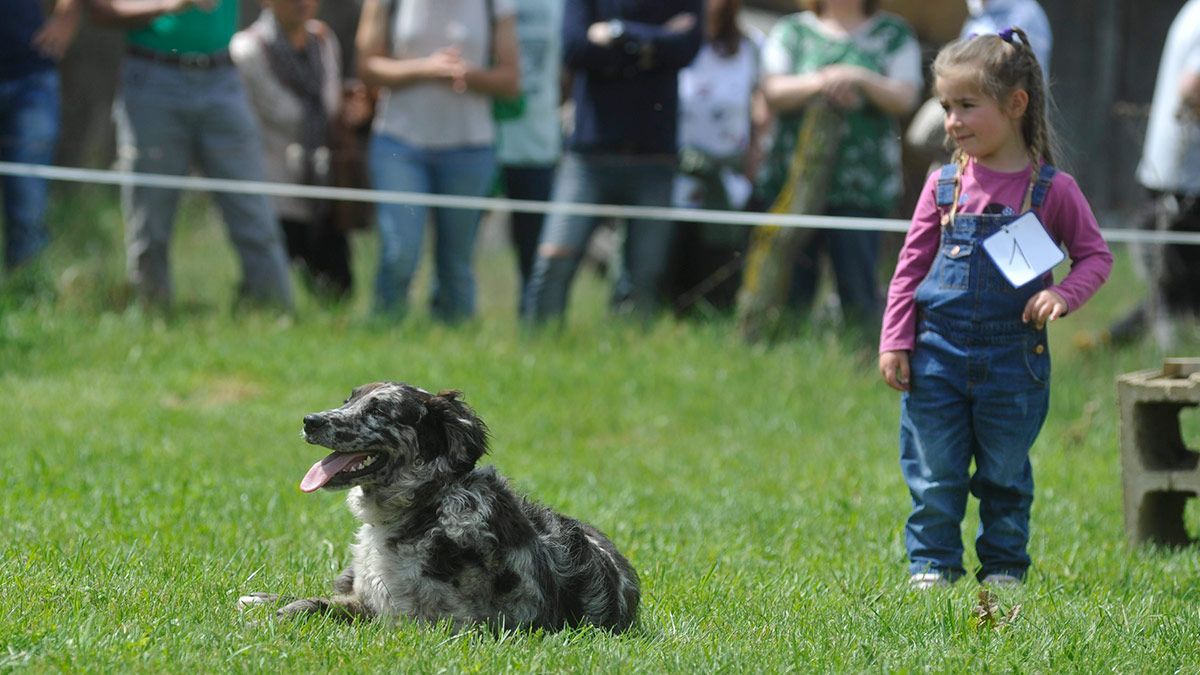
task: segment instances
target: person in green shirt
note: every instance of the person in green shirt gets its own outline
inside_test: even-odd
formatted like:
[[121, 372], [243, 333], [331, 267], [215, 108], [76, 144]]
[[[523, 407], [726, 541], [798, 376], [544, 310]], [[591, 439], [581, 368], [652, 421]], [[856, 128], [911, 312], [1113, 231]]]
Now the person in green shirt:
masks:
[[[126, 54], [120, 77], [120, 93], [114, 109], [121, 165], [137, 173], [182, 176], [195, 168], [212, 178], [263, 181], [264, 171], [258, 128], [228, 49], [238, 21], [238, 0], [88, 0], [98, 21], [127, 29]], [[240, 258], [242, 277], [238, 300], [291, 310], [294, 302], [282, 236], [269, 200], [263, 195], [213, 193], [232, 243]], [[169, 306], [173, 296], [168, 257], [173, 222], [179, 199], [179, 190], [141, 186], [122, 187], [129, 278], [142, 302], [154, 306]]]
[[[823, 214], [837, 216], [884, 217], [891, 215], [902, 189], [898, 118], [915, 108], [922, 83], [920, 51], [911, 28], [898, 16], [878, 10], [878, 0], [803, 0], [805, 11], [782, 18], [773, 28], [764, 47], [762, 90], [779, 123], [775, 142], [758, 187], [762, 200], [771, 204], [784, 187], [805, 110], [817, 101], [829, 105], [841, 115], [841, 140], [833, 156]], [[844, 315], [871, 335], [881, 317], [881, 305], [876, 272], [879, 244], [879, 232], [840, 230], [819, 230], [798, 254], [790, 301], [795, 307], [809, 307], [815, 292], [821, 252], [828, 249]]]

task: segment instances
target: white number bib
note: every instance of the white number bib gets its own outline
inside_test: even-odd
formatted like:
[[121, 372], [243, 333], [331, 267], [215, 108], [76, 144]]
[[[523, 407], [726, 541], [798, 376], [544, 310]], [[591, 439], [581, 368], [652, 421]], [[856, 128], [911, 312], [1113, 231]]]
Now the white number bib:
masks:
[[1033, 212], [1027, 212], [982, 241], [983, 247], [1004, 276], [1014, 288], [1018, 288], [1043, 275], [1064, 260], [1065, 254], [1048, 234], [1040, 221]]

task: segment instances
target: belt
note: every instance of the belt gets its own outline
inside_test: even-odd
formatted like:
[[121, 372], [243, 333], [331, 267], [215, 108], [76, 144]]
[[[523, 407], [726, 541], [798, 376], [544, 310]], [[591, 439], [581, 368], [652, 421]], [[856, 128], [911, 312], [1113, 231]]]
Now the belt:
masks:
[[227, 49], [211, 53], [191, 53], [163, 52], [132, 44], [127, 46], [127, 53], [131, 56], [178, 68], [206, 70], [234, 65], [230, 53]]

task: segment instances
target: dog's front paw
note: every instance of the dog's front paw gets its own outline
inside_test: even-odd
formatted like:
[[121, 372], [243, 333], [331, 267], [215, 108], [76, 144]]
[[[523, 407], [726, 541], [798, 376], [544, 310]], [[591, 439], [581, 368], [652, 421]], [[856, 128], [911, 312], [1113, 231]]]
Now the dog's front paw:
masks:
[[242, 596], [238, 599], [237, 604], [239, 610], [246, 610], [255, 607], [265, 605], [277, 605], [284, 601], [278, 594], [262, 593], [251, 593]]

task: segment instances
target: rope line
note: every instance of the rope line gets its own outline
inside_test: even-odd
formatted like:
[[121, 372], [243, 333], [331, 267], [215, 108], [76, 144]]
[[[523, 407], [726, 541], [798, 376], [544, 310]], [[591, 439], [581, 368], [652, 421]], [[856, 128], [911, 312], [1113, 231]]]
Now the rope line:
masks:
[[[909, 220], [794, 214], [776, 214], [670, 207], [650, 207], [579, 203], [550, 202], [492, 197], [473, 197], [384, 190], [311, 186], [257, 181], [244, 181], [193, 176], [179, 176], [5, 162], [0, 162], [0, 175], [37, 177], [55, 181], [261, 195], [437, 207], [619, 218], [632, 218], [748, 226], [771, 225], [794, 228], [855, 230], [905, 233], [909, 227]], [[1102, 228], [1103, 237], [1110, 242], [1200, 245], [1200, 232], [1172, 232], [1117, 228]]]

